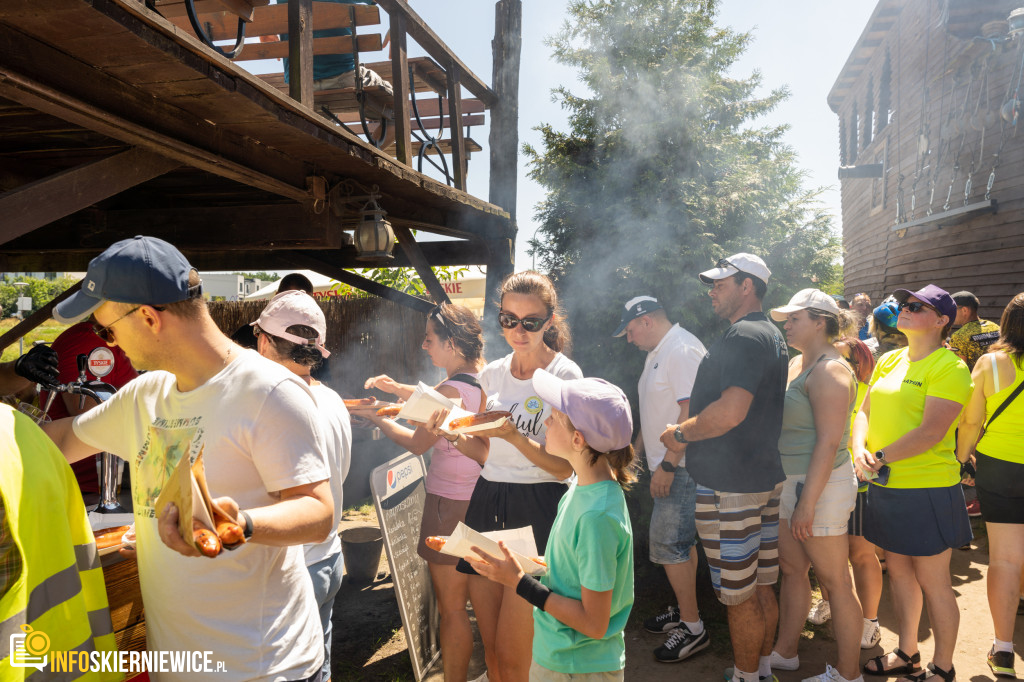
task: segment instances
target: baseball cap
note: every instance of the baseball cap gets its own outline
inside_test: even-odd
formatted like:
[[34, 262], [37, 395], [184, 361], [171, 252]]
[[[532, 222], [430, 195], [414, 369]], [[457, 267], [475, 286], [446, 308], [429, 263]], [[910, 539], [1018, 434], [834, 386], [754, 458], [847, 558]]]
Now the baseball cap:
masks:
[[608, 452], [624, 448], [631, 443], [633, 426], [630, 407], [627, 398], [620, 388], [600, 378], [589, 378], [564, 380], [542, 369], [534, 371], [532, 380], [533, 388], [541, 399], [567, 415], [577, 430], [582, 433], [588, 445], [596, 452]]
[[809, 288], [798, 292], [793, 296], [788, 304], [771, 310], [771, 317], [778, 322], [785, 322], [788, 314], [805, 309], [810, 309], [835, 315], [839, 314], [840, 308], [833, 297], [817, 289]]
[[894, 298], [900, 303], [904, 303], [909, 297], [913, 296], [936, 309], [940, 314], [949, 317], [950, 321], [955, 319], [957, 312], [957, 305], [948, 292], [933, 284], [930, 284], [917, 291], [912, 291], [905, 289], [899, 289], [893, 292]]
[[192, 267], [178, 249], [167, 242], [155, 237], [137, 236], [114, 243], [90, 262], [81, 289], [54, 307], [53, 316], [57, 321], [68, 324], [89, 316], [105, 301], [145, 305], [163, 305], [198, 297], [202, 294], [202, 286], [189, 287], [188, 282]]
[[890, 296], [883, 300], [873, 311], [873, 315], [879, 323], [891, 329], [896, 329], [898, 313], [898, 308], [897, 303], [894, 297]]
[[715, 281], [743, 272], [758, 278], [767, 284], [769, 278], [771, 274], [763, 259], [755, 255], [746, 253], [739, 253], [719, 260], [714, 268], [700, 273], [699, 279], [706, 284], [711, 284]]
[[625, 329], [629, 322], [653, 311], [662, 309], [661, 305], [656, 298], [648, 296], [638, 296], [631, 299], [624, 304], [624, 308], [621, 319], [620, 324], [614, 333], [612, 337], [622, 337], [625, 333]]
[[[324, 346], [326, 335], [326, 321], [323, 313], [316, 301], [303, 290], [289, 290], [276, 295], [264, 309], [257, 321], [250, 323], [251, 326], [258, 325], [264, 331], [271, 335], [276, 336], [300, 345], [313, 345], [319, 350], [324, 358], [330, 357], [330, 352]], [[308, 339], [286, 332], [287, 328], [294, 325], [303, 325], [313, 328], [319, 335], [314, 339]]]

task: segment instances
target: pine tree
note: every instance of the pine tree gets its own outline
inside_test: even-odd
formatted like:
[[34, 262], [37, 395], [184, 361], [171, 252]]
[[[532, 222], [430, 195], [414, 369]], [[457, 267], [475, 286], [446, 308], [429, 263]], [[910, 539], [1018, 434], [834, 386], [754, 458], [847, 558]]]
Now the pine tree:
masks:
[[563, 132], [542, 124], [542, 150], [526, 147], [532, 177], [548, 190], [537, 211], [542, 223], [530, 246], [540, 265], [556, 279], [578, 343], [575, 357], [587, 374], [599, 374], [624, 387], [634, 388], [642, 357], [620, 339], [610, 339], [625, 301], [636, 294], [652, 294], [662, 301], [670, 316], [710, 343], [724, 325], [713, 313], [697, 274], [734, 252], [749, 252], [763, 256], [773, 273], [766, 305], [779, 305], [801, 288], [835, 286], [839, 280], [839, 241], [826, 214], [817, 206], [817, 192], [805, 191], [793, 151], [783, 142], [784, 126], [756, 126], [756, 120], [788, 96], [784, 87], [758, 98], [761, 74], [739, 79], [728, 74], [752, 36], [716, 26], [717, 0], [575, 0], [569, 4], [567, 22], [549, 42], [558, 61], [578, 69], [586, 93], [576, 94], [566, 87], [555, 90], [555, 97], [569, 113], [570, 130]]

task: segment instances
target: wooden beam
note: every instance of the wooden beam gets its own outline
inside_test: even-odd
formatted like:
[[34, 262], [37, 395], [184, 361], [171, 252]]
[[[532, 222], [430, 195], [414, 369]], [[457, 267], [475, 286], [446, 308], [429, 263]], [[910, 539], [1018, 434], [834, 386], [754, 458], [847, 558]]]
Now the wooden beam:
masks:
[[310, 109], [314, 106], [313, 93], [313, 49], [312, 0], [288, 0], [288, 35], [289, 75], [290, 97]]
[[[249, 60], [287, 58], [291, 59], [290, 52], [290, 40], [265, 43], [247, 43], [244, 52], [233, 61], [239, 62]], [[312, 54], [317, 55], [351, 53], [352, 38], [348, 36], [335, 37], [315, 38], [312, 42]], [[380, 34], [365, 34], [357, 36], [358, 49], [362, 51], [373, 52], [381, 50], [382, 40]]]
[[[489, 107], [494, 105], [497, 100], [496, 94], [460, 60], [448, 46], [435, 34], [418, 14], [403, 0], [378, 0], [377, 4], [385, 9], [392, 21], [398, 14], [406, 20], [408, 34], [432, 57], [441, 64], [453, 63], [458, 66], [466, 87], [471, 93], [485, 102]], [[394, 32], [391, 39], [394, 40]]]
[[[254, 7], [253, 19], [246, 28], [246, 36], [250, 37], [288, 33], [288, 4], [283, 4]], [[352, 27], [348, 5], [328, 2], [319, 2], [314, 4], [313, 21], [313, 30], [343, 28]], [[237, 32], [237, 18], [234, 14], [221, 11], [200, 15], [199, 20], [212, 40], [234, 40]], [[378, 7], [370, 5], [354, 5], [355, 13], [355, 25], [360, 26], [376, 25], [380, 23], [380, 12]], [[181, 29], [191, 31], [191, 25], [186, 16], [170, 17], [164, 16]], [[246, 50], [253, 48], [256, 43], [246, 45]]]
[[[298, 187], [190, 144], [186, 141], [159, 133], [143, 124], [130, 121], [65, 93], [57, 91], [34, 80], [13, 72], [0, 65], [0, 96], [131, 145], [140, 147], [178, 161], [182, 164], [201, 169], [229, 179], [299, 201], [309, 200], [309, 196], [304, 187]], [[230, 136], [208, 124], [197, 124], [196, 129], [208, 128], [210, 139], [226, 141]], [[179, 118], [184, 113], [178, 110]]]
[[17, 324], [0, 337], [0, 353], [19, 338], [27, 334], [44, 322], [52, 318], [52, 311], [55, 306], [76, 292], [81, 288], [82, 283], [79, 281], [70, 287], [34, 313]]
[[458, 65], [453, 62], [449, 66], [446, 72], [447, 82], [447, 96], [449, 109], [450, 138], [452, 146], [452, 159], [454, 182], [456, 188], [466, 192], [467, 183], [467, 157], [463, 127], [461, 88], [461, 76]]
[[411, 230], [405, 227], [392, 225], [397, 236], [399, 245], [423, 282], [435, 303], [450, 302], [446, 292], [438, 280], [430, 265], [413, 236]]
[[133, 148], [98, 161], [86, 163], [4, 193], [0, 195], [0, 215], [8, 216], [0, 228], [0, 245], [148, 180], [163, 174], [179, 166], [179, 162], [143, 149]]
[[422, 312], [428, 312], [436, 305], [429, 301], [407, 294], [351, 272], [325, 259], [292, 252], [278, 256], [284, 261], [305, 269], [309, 269], [349, 285], [370, 293]]
[[410, 89], [412, 85], [409, 78], [406, 32], [406, 20], [403, 14], [390, 15], [391, 25], [392, 81], [394, 97], [394, 114], [396, 157], [399, 162], [407, 166], [411, 165], [412, 153], [410, 117]]

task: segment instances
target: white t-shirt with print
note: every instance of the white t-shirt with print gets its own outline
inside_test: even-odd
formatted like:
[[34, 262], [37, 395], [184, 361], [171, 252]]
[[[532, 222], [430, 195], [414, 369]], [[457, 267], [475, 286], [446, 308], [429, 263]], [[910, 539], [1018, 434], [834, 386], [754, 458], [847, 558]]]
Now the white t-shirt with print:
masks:
[[689, 399], [699, 365], [708, 351], [695, 336], [675, 323], [654, 349], [649, 352], [638, 385], [641, 426], [646, 457], [649, 469], [654, 472], [663, 460], [667, 449], [659, 440], [667, 424], [678, 423], [680, 401]]
[[324, 439], [324, 451], [330, 471], [330, 487], [334, 502], [334, 515], [331, 535], [322, 543], [304, 546], [305, 564], [310, 566], [341, 551], [341, 543], [336, 531], [341, 519], [343, 507], [343, 482], [349, 471], [351, 460], [352, 437], [350, 415], [341, 398], [336, 392], [324, 384], [316, 383], [310, 387], [316, 399], [318, 411], [320, 415]]
[[[511, 371], [512, 353], [502, 358], [490, 363], [480, 373], [479, 380], [488, 398], [487, 409], [511, 411], [518, 430], [529, 438], [543, 445], [546, 440], [546, 427], [544, 423], [552, 409], [536, 395], [530, 379], [522, 380], [515, 378]], [[491, 482], [535, 483], [557, 481], [561, 480], [531, 463], [518, 449], [503, 439], [492, 438], [487, 460], [480, 475]], [[579, 379], [583, 376], [579, 366], [559, 352], [545, 370], [562, 379]]]
[[[148, 650], [211, 651], [211, 661], [223, 661], [227, 670], [216, 675], [220, 681], [306, 679], [322, 666], [323, 634], [301, 546], [278, 547], [249, 543], [213, 558], [183, 556], [165, 546], [160, 540], [153, 506], [168, 477], [184, 454], [193, 459], [203, 450], [206, 475], [212, 497], [231, 496], [243, 510], [277, 503], [280, 490], [329, 479], [329, 472], [322, 450], [320, 419], [309, 387], [289, 370], [246, 349], [224, 369], [200, 387], [188, 392], [177, 391], [175, 375], [162, 371], [148, 372], [124, 387], [111, 399], [74, 419], [74, 433], [82, 441], [127, 460], [130, 464], [141, 590], [146, 610]], [[159, 681], [195, 679], [195, 674], [159, 674]]]

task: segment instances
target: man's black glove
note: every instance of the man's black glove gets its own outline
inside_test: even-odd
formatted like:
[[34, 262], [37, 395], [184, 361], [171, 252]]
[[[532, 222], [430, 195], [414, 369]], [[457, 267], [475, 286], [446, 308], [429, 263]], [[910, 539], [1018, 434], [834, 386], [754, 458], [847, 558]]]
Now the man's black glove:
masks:
[[59, 371], [58, 366], [58, 355], [53, 349], [46, 345], [41, 344], [33, 346], [30, 350], [15, 361], [14, 368], [16, 374], [32, 382], [50, 386], [58, 384]]

